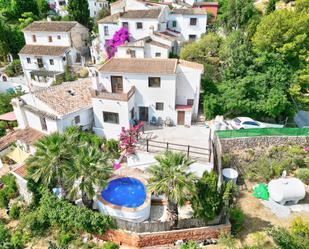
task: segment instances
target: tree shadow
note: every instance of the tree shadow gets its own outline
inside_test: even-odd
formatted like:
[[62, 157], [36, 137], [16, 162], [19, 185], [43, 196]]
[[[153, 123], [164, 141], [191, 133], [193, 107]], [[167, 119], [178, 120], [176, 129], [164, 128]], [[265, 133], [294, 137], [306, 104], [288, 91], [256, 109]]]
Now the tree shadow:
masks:
[[256, 217], [255, 217], [245, 214], [245, 220], [243, 225], [243, 229], [239, 234], [239, 239], [244, 240], [249, 234], [261, 231], [264, 231], [265, 229], [273, 227], [273, 225], [269, 221], [261, 219], [262, 218]]

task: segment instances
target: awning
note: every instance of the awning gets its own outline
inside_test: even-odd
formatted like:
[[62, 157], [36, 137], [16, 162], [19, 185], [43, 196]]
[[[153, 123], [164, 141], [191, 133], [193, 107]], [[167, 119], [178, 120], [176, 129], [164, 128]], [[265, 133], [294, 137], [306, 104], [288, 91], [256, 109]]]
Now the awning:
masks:
[[176, 108], [174, 109], [179, 110], [188, 111], [192, 111], [192, 105], [176, 105]]
[[16, 147], [13, 151], [9, 152], [6, 156], [13, 160], [15, 162], [20, 164], [24, 162], [24, 161], [31, 155], [27, 153], [18, 147]]
[[7, 113], [0, 115], [0, 120], [7, 121], [16, 121], [16, 117], [14, 112], [11, 112]]

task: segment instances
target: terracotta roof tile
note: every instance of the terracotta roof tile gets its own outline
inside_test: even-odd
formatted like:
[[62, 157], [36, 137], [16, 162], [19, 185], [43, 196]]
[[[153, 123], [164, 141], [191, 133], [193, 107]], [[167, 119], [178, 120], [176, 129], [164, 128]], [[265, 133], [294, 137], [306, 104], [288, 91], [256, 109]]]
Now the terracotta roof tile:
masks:
[[207, 13], [204, 9], [196, 8], [187, 8], [185, 9], [173, 9], [171, 12], [171, 14], [190, 15], [207, 15]]
[[141, 10], [130, 10], [123, 13], [121, 15], [122, 18], [147, 18], [149, 19], [158, 18], [161, 12], [161, 9], [159, 8], [155, 9], [151, 9]]
[[29, 128], [21, 129], [17, 130], [16, 139], [21, 141], [27, 144], [31, 145], [35, 143], [38, 140], [44, 137], [44, 133], [41, 132], [32, 128], [28, 127]]
[[35, 21], [23, 29], [23, 31], [32, 31], [51, 32], [67, 32], [71, 30], [72, 28], [78, 24], [78, 22], [72, 21]]
[[17, 140], [19, 140], [27, 144], [31, 145], [44, 136], [45, 135], [41, 132], [34, 129], [28, 127], [28, 128], [23, 129], [19, 129], [12, 132], [0, 138], [0, 151], [1, 151], [7, 148], [11, 145]]
[[117, 23], [120, 16], [120, 14], [118, 13], [111, 15], [99, 20], [98, 23]]
[[196, 69], [202, 70], [202, 71], [204, 70], [204, 66], [201, 64], [194, 62], [184, 60], [180, 59], [179, 58], [178, 62], [180, 65], [193, 68]]
[[163, 48], [168, 49], [171, 47], [167, 45], [157, 41], [155, 41], [151, 39], [145, 42], [148, 43], [154, 46], [160, 47]]
[[166, 31], [167, 32], [154, 32], [154, 35], [157, 36], [158, 36], [165, 39], [170, 41], [174, 41], [178, 39], [178, 37]]
[[91, 108], [91, 79], [82, 79], [84, 80], [79, 80], [71, 82], [62, 83], [61, 85], [53, 86], [41, 90], [33, 93], [35, 96], [46, 104], [57, 113], [62, 116], [79, 110], [85, 108]]
[[52, 46], [34, 45], [25, 45], [21, 50], [19, 53], [19, 54], [26, 55], [36, 55], [41, 56], [45, 55], [56, 56], [61, 56], [65, 54], [70, 48], [71, 47], [57, 46]]
[[197, 2], [193, 3], [193, 6], [217, 6], [220, 4], [217, 2]]
[[176, 74], [177, 59], [163, 59], [157, 60], [159, 59], [141, 58], [113, 58], [104, 64], [103, 64], [99, 71], [103, 72], [126, 73], [135, 73], [152, 74], [150, 73], [159, 74]]
[[10, 146], [10, 145], [16, 141], [16, 131], [13, 131], [4, 136], [0, 138], [0, 151], [4, 150]]
[[157, 8], [155, 9], [137, 10], [130, 10], [125, 12], [119, 13], [114, 14], [106, 17], [98, 21], [98, 23], [117, 23], [119, 18], [126, 18], [131, 19], [129, 18], [153, 19], [157, 19], [161, 12], [161, 9]]
[[27, 174], [27, 165], [25, 164], [23, 164], [14, 169], [13, 170], [14, 173], [23, 178], [25, 178]]

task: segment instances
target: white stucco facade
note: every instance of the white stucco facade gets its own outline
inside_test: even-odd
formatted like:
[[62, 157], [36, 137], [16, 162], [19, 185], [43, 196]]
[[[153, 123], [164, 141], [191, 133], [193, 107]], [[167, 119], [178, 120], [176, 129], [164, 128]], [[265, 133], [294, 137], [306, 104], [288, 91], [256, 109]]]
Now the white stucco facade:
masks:
[[[82, 127], [83, 130], [91, 130], [94, 122], [92, 105], [88, 104], [75, 110], [62, 113], [57, 112], [55, 109], [51, 108], [48, 104], [37, 97], [33, 93], [29, 93], [17, 98], [12, 100], [13, 109], [17, 119], [19, 129], [24, 129], [28, 127], [32, 128], [46, 134], [50, 134], [54, 132], [63, 132], [69, 127], [75, 125]], [[57, 100], [57, 96], [55, 96], [56, 102]], [[68, 99], [70, 96], [68, 92]], [[62, 90], [65, 92], [68, 90]], [[67, 104], [70, 105], [69, 101]], [[78, 123], [75, 121], [78, 120]], [[61, 86], [60, 89], [61, 92]]]
[[[155, 58], [159, 57], [167, 59], [170, 52], [177, 55], [179, 52], [179, 45], [175, 46], [173, 43], [173, 39], [167, 38], [166, 39], [154, 37], [154, 33], [159, 33], [173, 37], [179, 42], [192, 41], [199, 39], [206, 32], [207, 24], [207, 15], [203, 10], [197, 9], [182, 9], [170, 10], [167, 6], [161, 5], [144, 6], [145, 3], [140, 3], [136, 5], [131, 4], [131, 1], [135, 3], [137, 1], [129, 0], [123, 0], [113, 4], [111, 4], [112, 15], [99, 21], [98, 23], [100, 47], [104, 48], [105, 42], [112, 38], [114, 33], [122, 27], [126, 27], [128, 29], [130, 36], [130, 42], [134, 42], [145, 38], [149, 36], [153, 38], [154, 40], [159, 39], [161, 43], [164, 43], [171, 48], [163, 49], [147, 45], [148, 47], [144, 47], [144, 53], [141, 53], [140, 49], [136, 48], [136, 58]], [[159, 13], [156, 17], [148, 18], [146, 14], [141, 15], [137, 12], [132, 13], [132, 11], [140, 10], [146, 13], [156, 9], [161, 11]], [[126, 53], [127, 49], [123, 48], [120, 48], [116, 56], [120, 58], [127, 58], [131, 57], [130, 53]], [[131, 51], [134, 48], [130, 47]], [[97, 61], [98, 57], [95, 56]]]
[[[176, 14], [170, 13], [168, 21], [168, 29], [181, 33], [181, 38], [182, 36], [183, 41], [190, 41], [199, 39], [202, 35], [206, 33], [207, 21], [207, 14], [203, 15], [193, 15], [185, 14], [187, 15]], [[194, 18], [197, 21], [193, 21]]]
[[109, 5], [108, 1], [104, 0], [88, 0], [88, 3], [90, 15], [91, 17], [96, 18], [101, 9], [109, 9]]
[[38, 22], [35, 22], [26, 27], [23, 31], [26, 44], [22, 49], [19, 54], [23, 71], [26, 77], [27, 82], [29, 86], [43, 87], [47, 87], [57, 80], [60, 75], [66, 70], [66, 67], [74, 64], [83, 65], [85, 59], [89, 54], [87, 44], [89, 34], [87, 28], [76, 22], [63, 22], [42, 21]]
[[57, 14], [63, 17], [64, 16], [68, 15], [68, 10], [67, 12], [66, 8], [68, 4], [69, 0], [48, 0], [49, 5], [55, 10]]
[[123, 0], [112, 3], [110, 6], [111, 14], [121, 13], [120, 12], [131, 10], [141, 10], [148, 9], [151, 7], [147, 6], [147, 4], [140, 1], [132, 0]]
[[[170, 74], [162, 73], [127, 73], [100, 72], [94, 77], [93, 84], [93, 88], [98, 92], [97, 96], [92, 97], [92, 101], [94, 116], [94, 131], [97, 135], [112, 138], [118, 138], [122, 127], [129, 128], [133, 119], [149, 122], [153, 119], [164, 121], [164, 120], [171, 119], [174, 125], [181, 124], [190, 126], [192, 121], [196, 118], [198, 113], [200, 86], [201, 75], [203, 71], [201, 67], [195, 68], [190, 64], [180, 62], [175, 64], [176, 68], [175, 72]], [[113, 77], [118, 77], [121, 82], [121, 92], [115, 92], [112, 87]], [[117, 116], [117, 120], [113, 119], [112, 122], [105, 122], [104, 117], [104, 112], [112, 113]], [[157, 78], [161, 83], [156, 87], [149, 85], [150, 78]], [[134, 94], [130, 94], [130, 98], [121, 99], [121, 95], [130, 93], [134, 87]], [[183, 112], [183, 117], [179, 118], [179, 112]], [[135, 64], [133, 58], [131, 63]]]

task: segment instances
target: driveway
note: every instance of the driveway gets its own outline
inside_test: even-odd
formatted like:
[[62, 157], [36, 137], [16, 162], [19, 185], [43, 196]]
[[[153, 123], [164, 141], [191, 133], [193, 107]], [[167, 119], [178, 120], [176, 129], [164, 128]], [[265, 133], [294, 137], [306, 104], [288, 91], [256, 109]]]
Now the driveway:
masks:
[[158, 127], [146, 126], [144, 132], [140, 137], [138, 149], [144, 151], [155, 153], [162, 152], [168, 149], [174, 151], [180, 151], [187, 154], [191, 157], [199, 161], [204, 161], [209, 162], [209, 147], [210, 149], [209, 141], [210, 129], [208, 129], [203, 126], [195, 126], [187, 127], [183, 126], [165, 127]]
[[151, 126], [146, 126], [144, 134], [142, 134], [142, 139], [150, 139], [163, 142], [167, 142], [177, 144], [188, 146], [192, 146], [204, 148], [209, 148], [209, 141], [210, 129], [203, 126], [194, 126], [188, 127], [182, 126], [164, 127], [160, 128]]

